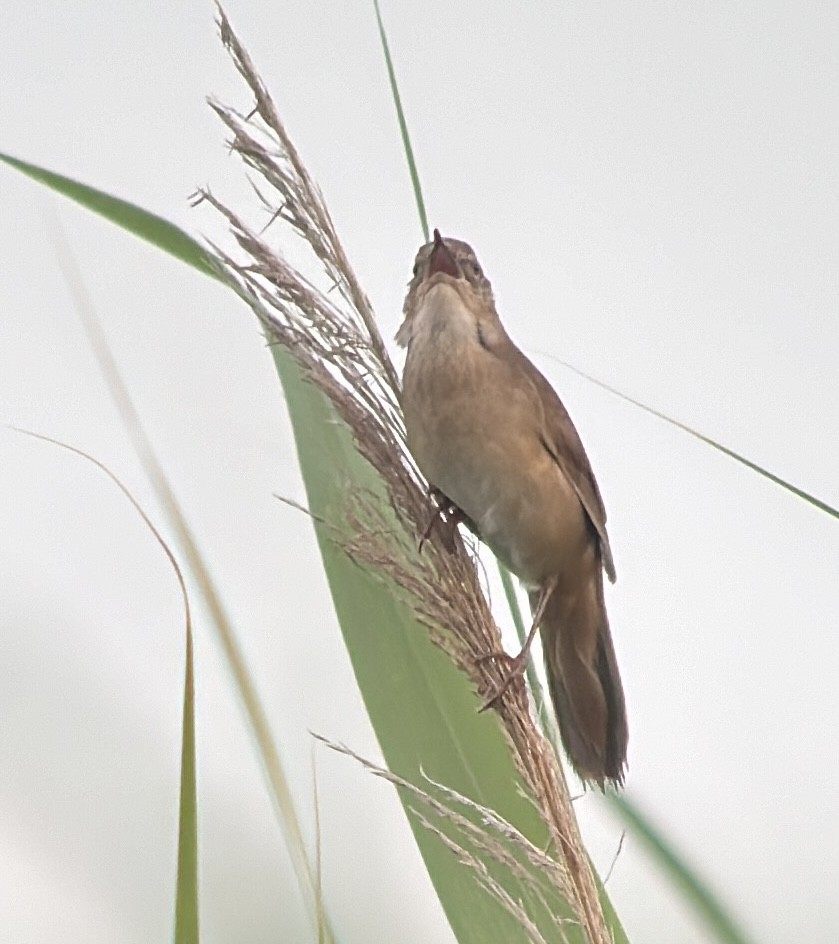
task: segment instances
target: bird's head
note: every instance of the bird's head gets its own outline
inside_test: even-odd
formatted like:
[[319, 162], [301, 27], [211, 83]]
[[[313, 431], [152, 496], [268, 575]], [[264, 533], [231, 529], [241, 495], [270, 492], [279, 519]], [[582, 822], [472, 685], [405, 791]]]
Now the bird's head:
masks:
[[441, 283], [447, 284], [457, 292], [464, 304], [471, 308], [479, 307], [483, 308], [490, 307], [494, 310], [494, 299], [491, 284], [485, 275], [474, 251], [470, 245], [458, 239], [442, 237], [438, 229], [434, 229], [434, 239], [420, 248], [417, 254], [403, 309], [405, 320], [397, 335], [397, 342], [404, 345], [408, 342], [410, 335], [410, 324], [416, 311], [430, 290]]

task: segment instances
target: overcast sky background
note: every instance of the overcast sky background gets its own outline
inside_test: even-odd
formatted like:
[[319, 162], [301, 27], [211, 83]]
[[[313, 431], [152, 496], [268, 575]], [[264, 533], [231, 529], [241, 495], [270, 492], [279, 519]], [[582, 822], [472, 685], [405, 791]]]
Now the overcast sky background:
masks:
[[[384, 0], [383, 6], [432, 225], [476, 246], [509, 331], [555, 384], [581, 431], [605, 497], [619, 578], [607, 598], [628, 700], [631, 734], [628, 788], [702, 868], [760, 942], [834, 942], [839, 851], [839, 764], [836, 760], [839, 522], [556, 365], [558, 356], [705, 432], [835, 505], [839, 505], [838, 271], [839, 7], [835, 3], [643, 4]], [[156, 507], [88, 350], [52, 248], [58, 225], [67, 236], [141, 414], [225, 595], [298, 792], [311, 797], [313, 729], [374, 757], [377, 752], [333, 615], [309, 522], [271, 496], [304, 497], [277, 379], [254, 320], [229, 291], [0, 167], [0, 422], [31, 428], [86, 449], [111, 467], [151, 510]], [[24, 944], [166, 940], [171, 933], [183, 638], [178, 590], [165, 560], [124, 498], [90, 465], [55, 448], [0, 430], [0, 940]], [[232, 205], [253, 210], [252, 195], [204, 98], [211, 93], [246, 111], [250, 103], [217, 39], [209, 2], [4, 1], [0, 24], [0, 148], [138, 203], [203, 236], [226, 238], [210, 210], [188, 208], [188, 194], [205, 183]], [[369, 2], [233, 3], [227, 7], [325, 196], [387, 339], [393, 338], [420, 233]], [[242, 717], [206, 622], [197, 635], [203, 916], [207, 942], [312, 940]], [[343, 940], [451, 941], [394, 795], [351, 763], [316, 750], [326, 899]], [[710, 940], [629, 837], [608, 886], [632, 941], [662, 944]], [[612, 862], [622, 827], [593, 796], [578, 802], [585, 835], [601, 872]], [[312, 803], [302, 810], [313, 836]]]

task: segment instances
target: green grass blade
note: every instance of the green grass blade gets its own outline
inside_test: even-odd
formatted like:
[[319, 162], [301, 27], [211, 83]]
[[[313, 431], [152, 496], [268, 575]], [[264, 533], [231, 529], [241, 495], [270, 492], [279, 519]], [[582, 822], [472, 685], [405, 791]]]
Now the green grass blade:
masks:
[[640, 838], [658, 864], [680, 890], [686, 901], [690, 903], [709, 929], [722, 944], [752, 944], [752, 941], [736, 923], [707, 884], [700, 879], [696, 870], [689, 867], [684, 857], [676, 853], [671, 842], [653, 825], [649, 817], [641, 811], [637, 803], [625, 794], [606, 794], [606, 801], [635, 835]]
[[548, 357], [590, 382], [629, 403], [677, 428], [729, 457], [832, 517], [839, 519], [839, 510], [833, 506], [769, 471], [733, 450], [676, 419], [641, 402], [561, 359], [545, 354]]
[[67, 450], [89, 461], [99, 469], [114, 483], [133, 506], [166, 555], [176, 575], [184, 606], [186, 650], [179, 813], [178, 862], [175, 901], [175, 944], [199, 944], [197, 793], [196, 786], [193, 644], [191, 613], [186, 585], [180, 566], [173, 552], [149, 516], [124, 483], [103, 463], [87, 452], [64, 442], [29, 430], [13, 427], [19, 432]]
[[129, 393], [66, 243], [60, 238], [57, 243], [60, 264], [73, 298], [77, 312], [115, 405], [140, 462], [149, 479], [181, 547], [205, 602], [256, 744], [280, 827], [283, 832], [299, 886], [323, 942], [331, 944], [335, 939], [330, 921], [322, 902], [315, 872], [310, 862], [294, 800], [277, 745], [273, 737], [266, 713], [247, 666], [233, 625], [176, 496], [148, 437]]
[[194, 685], [193, 644], [191, 628], [188, 624], [186, 639], [186, 656], [182, 726], [182, 742], [179, 809], [178, 857], [174, 944], [199, 944], [198, 847]]
[[207, 275], [221, 278], [212, 256], [204, 247], [176, 225], [131, 203], [41, 167], [1, 153], [0, 161], [24, 174], [154, 245]]
[[422, 231], [425, 243], [429, 241], [429, 229], [425, 206], [417, 169], [397, 82], [395, 71], [381, 14], [378, 0], [374, 0], [374, 5], [381, 43], [384, 55], [392, 94], [403, 144], [407, 160]]

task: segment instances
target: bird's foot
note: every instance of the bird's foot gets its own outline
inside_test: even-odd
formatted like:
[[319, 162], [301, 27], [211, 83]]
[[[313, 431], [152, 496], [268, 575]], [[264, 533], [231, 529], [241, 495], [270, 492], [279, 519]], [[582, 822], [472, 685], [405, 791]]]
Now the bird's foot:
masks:
[[480, 663], [490, 660], [506, 663], [503, 679], [491, 689], [488, 697], [479, 709], [480, 714], [497, 704], [503, 694], [516, 682], [522, 683], [528, 656], [527, 650], [523, 649], [518, 655], [514, 657], [503, 651], [488, 653], [478, 657], [475, 662]]
[[488, 699], [479, 710], [482, 712], [496, 704], [514, 681], [523, 681], [523, 677], [527, 664], [529, 652], [545, 612], [545, 608], [557, 584], [557, 578], [552, 578], [542, 587], [533, 616], [533, 622], [520, 652], [514, 658], [505, 653], [491, 653], [479, 658], [479, 662], [489, 659], [502, 659], [507, 662], [507, 671], [501, 682], [492, 690]]
[[438, 489], [431, 487], [428, 495], [435, 501], [436, 507], [430, 516], [420, 538], [417, 551], [421, 553], [424, 545], [431, 535], [438, 522], [442, 527], [442, 537], [445, 549], [451, 553], [455, 550], [455, 535], [458, 524], [468, 522], [467, 516]]

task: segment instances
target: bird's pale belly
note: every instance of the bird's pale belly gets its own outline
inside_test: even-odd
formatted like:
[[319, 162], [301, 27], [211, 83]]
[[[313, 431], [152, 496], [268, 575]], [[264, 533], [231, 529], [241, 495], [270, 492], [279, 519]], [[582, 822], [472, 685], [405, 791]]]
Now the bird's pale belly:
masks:
[[[508, 568], [526, 584], [536, 587], [555, 575], [573, 577], [591, 545], [582, 506], [570, 483], [540, 441], [529, 401], [493, 376], [495, 365], [493, 356], [475, 345], [461, 357], [451, 348], [441, 356], [439, 349], [429, 359], [427, 350], [416, 363], [411, 356], [405, 370], [406, 405], [405, 416], [409, 447], [425, 477], [476, 523], [481, 536]], [[409, 408], [421, 402], [421, 411]]]

